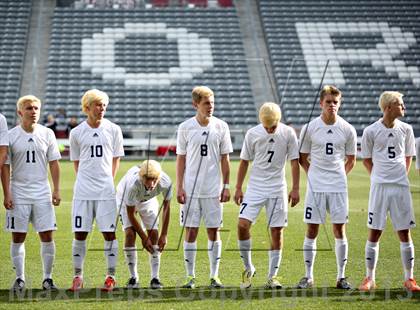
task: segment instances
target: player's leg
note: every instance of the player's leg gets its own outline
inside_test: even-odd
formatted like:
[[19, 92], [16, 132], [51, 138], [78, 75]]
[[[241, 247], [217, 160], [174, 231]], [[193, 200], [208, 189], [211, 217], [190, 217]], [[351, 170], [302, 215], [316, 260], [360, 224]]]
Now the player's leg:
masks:
[[12, 238], [10, 246], [10, 254], [13, 266], [16, 274], [16, 278], [11, 288], [15, 291], [22, 291], [25, 287], [25, 241], [29, 223], [30, 219], [31, 209], [31, 205], [15, 205], [14, 209], [6, 210], [6, 231], [11, 232], [12, 234]]
[[420, 287], [418, 286], [414, 277], [414, 260], [415, 262], [414, 255], [415, 251], [414, 250], [414, 246], [413, 242], [411, 238], [410, 231], [407, 229], [398, 231], [398, 235], [400, 240], [400, 246], [401, 258], [403, 266], [404, 272], [404, 287], [408, 290], [414, 292], [420, 291]]
[[[135, 244], [136, 240], [136, 232], [133, 228], [131, 223], [128, 217], [126, 207], [124, 204], [121, 209], [121, 218], [122, 226], [124, 230], [124, 253], [125, 261], [127, 265], [130, 275], [130, 277], [127, 282], [126, 287], [129, 288], [139, 288], [139, 278], [137, 268], [137, 249]], [[121, 201], [117, 201], [117, 205], [120, 205]]]
[[208, 243], [208, 254], [210, 266], [210, 287], [215, 288], [222, 288], [223, 286], [219, 278], [219, 269], [221, 257], [222, 247], [222, 242], [220, 238], [219, 230], [222, 225], [223, 215], [223, 205], [219, 202], [219, 198], [206, 198], [202, 200], [203, 217], [205, 225], [207, 229]]

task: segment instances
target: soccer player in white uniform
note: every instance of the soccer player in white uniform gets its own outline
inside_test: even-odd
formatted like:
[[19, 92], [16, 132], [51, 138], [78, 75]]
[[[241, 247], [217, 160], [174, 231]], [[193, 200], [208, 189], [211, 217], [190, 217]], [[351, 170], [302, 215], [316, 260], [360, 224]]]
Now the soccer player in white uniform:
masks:
[[407, 174], [410, 168], [412, 158], [415, 154], [414, 137], [412, 126], [397, 119], [404, 116], [405, 108], [401, 93], [394, 91], [386, 91], [380, 96], [379, 105], [384, 117], [364, 129], [362, 139], [362, 151], [363, 163], [370, 175], [371, 181], [367, 222], [368, 230], [368, 237], [365, 247], [366, 276], [358, 289], [368, 291], [376, 288], [375, 280], [375, 273], [379, 250], [379, 240], [386, 225], [387, 214], [389, 213], [393, 226], [399, 237], [402, 263], [405, 275], [404, 287], [410, 291], [420, 291], [419, 287], [414, 279], [413, 273], [414, 265], [414, 247], [409, 230], [415, 227], [415, 219], [413, 210], [408, 178]]
[[7, 158], [8, 144], [9, 146], [8, 130], [7, 123], [5, 118], [1, 113], [0, 116], [0, 173], [2, 168], [2, 167]]
[[[25, 288], [25, 240], [28, 230], [28, 226], [31, 222], [41, 241], [41, 255], [43, 266], [43, 276], [42, 289], [47, 290], [56, 289], [52, 279], [52, 272], [55, 255], [55, 244], [53, 238], [53, 231], [57, 230], [54, 207], [60, 204], [59, 180], [60, 176], [59, 159], [61, 158], [55, 136], [52, 130], [38, 124], [41, 106], [41, 102], [36, 96], [28, 95], [20, 98], [17, 102], [17, 112], [21, 120], [20, 124], [9, 131], [9, 153], [8, 158], [2, 169], [2, 181], [4, 196], [4, 205], [6, 209], [6, 231], [13, 233], [10, 249], [11, 258], [16, 274], [16, 279], [12, 287], [16, 292]], [[53, 188], [52, 193], [48, 179], [48, 165], [51, 173]]]
[[[143, 245], [150, 253], [149, 259], [151, 274], [150, 288], [155, 289], [161, 289], [163, 286], [159, 279], [160, 259], [161, 253], [166, 245], [168, 228], [170, 216], [170, 202], [172, 195], [172, 182], [170, 178], [166, 173], [162, 171], [161, 165], [156, 160], [146, 160], [139, 166], [135, 166], [128, 170], [117, 186], [117, 203], [121, 208], [121, 216], [123, 228], [125, 232], [125, 246], [124, 250], [126, 262], [131, 276], [127, 284], [127, 288], [138, 288], [137, 255], [137, 250], [135, 246], [136, 233], [140, 236]], [[163, 197], [163, 202], [162, 219], [163, 223], [160, 236], [158, 230], [160, 209], [157, 197], [161, 193]], [[141, 220], [147, 231], [147, 236], [137, 218], [136, 213], [140, 216]]]
[[304, 220], [307, 224], [307, 229], [303, 245], [303, 252], [306, 274], [298, 283], [297, 288], [308, 288], [313, 286], [313, 269], [316, 252], [316, 240], [320, 225], [325, 223], [327, 210], [330, 215], [335, 241], [335, 249], [337, 268], [337, 280], [336, 287], [340, 289], [351, 289], [350, 283], [346, 280], [345, 271], [348, 254], [348, 244], [345, 231], [345, 225], [348, 221], [348, 208], [347, 175], [355, 165], [357, 142], [357, 137], [355, 129], [337, 114], [341, 103], [341, 91], [334, 86], [327, 85], [321, 90], [320, 101], [321, 115], [304, 126], [301, 131], [300, 138], [300, 163], [307, 174], [307, 188], [305, 201]]
[[[250, 230], [251, 226], [256, 220], [261, 210], [265, 205], [268, 225], [271, 232], [271, 244], [269, 254], [269, 266], [266, 287], [276, 289], [283, 287], [276, 277], [280, 266], [282, 251], [283, 227], [287, 227], [288, 199], [293, 207], [299, 202], [299, 155], [297, 138], [293, 128], [284, 124], [280, 123], [281, 111], [277, 104], [268, 102], [262, 105], [259, 112], [259, 117], [261, 124], [250, 129], [246, 134], [240, 156], [241, 160], [239, 166], [237, 177], [236, 191], [234, 197], [236, 204], [240, 205], [238, 227], [238, 246], [245, 269], [242, 275], [241, 288], [250, 288], [251, 280], [256, 271], [251, 259], [251, 239]], [[285, 166], [287, 158], [291, 161], [292, 179], [292, 190], [287, 197], [287, 184], [285, 178]], [[243, 195], [242, 187], [249, 165], [249, 161], [252, 161], [250, 177], [245, 195]]]
[[83, 265], [86, 253], [86, 239], [88, 234], [92, 229], [93, 220], [96, 219], [97, 226], [102, 233], [105, 240], [104, 245], [104, 251], [107, 262], [107, 275], [102, 290], [111, 292], [115, 285], [115, 269], [117, 264], [118, 248], [115, 232], [116, 228], [117, 210], [114, 183], [114, 178], [119, 166], [120, 157], [124, 156], [122, 132], [119, 126], [104, 118], [109, 99], [107, 94], [97, 89], [87, 90], [81, 99], [82, 109], [88, 118], [70, 132], [70, 158], [74, 163], [76, 174], [76, 181], [74, 187], [72, 213], [72, 229], [75, 235], [72, 246], [74, 276], [71, 291], [79, 291], [83, 286]]
[[216, 288], [223, 287], [218, 275], [222, 244], [219, 233], [219, 229], [222, 225], [223, 207], [222, 203], [230, 200], [229, 179], [230, 168], [229, 153], [233, 152], [230, 136], [230, 132], [227, 123], [213, 116], [214, 106], [214, 92], [206, 86], [196, 86], [192, 92], [192, 103], [196, 111], [196, 115], [180, 124], [178, 129], [177, 140], [176, 185], [177, 201], [181, 204], [180, 215], [180, 223], [185, 229], [184, 252], [185, 265], [187, 273], [187, 279], [183, 287], [188, 288], [195, 288], [195, 265], [197, 246], [196, 239], [202, 217], [207, 230], [208, 240], [208, 253], [210, 264], [210, 286]]

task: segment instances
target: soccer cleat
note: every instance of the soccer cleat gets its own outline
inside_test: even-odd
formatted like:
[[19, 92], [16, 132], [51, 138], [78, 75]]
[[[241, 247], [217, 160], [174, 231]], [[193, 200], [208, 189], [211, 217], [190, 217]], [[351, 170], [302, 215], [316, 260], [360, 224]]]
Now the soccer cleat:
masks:
[[365, 277], [362, 282], [360, 286], [359, 285], [359, 290], [362, 291], [369, 291], [377, 288], [376, 287], [375, 281], [374, 281], [369, 277]]
[[111, 292], [114, 288], [116, 284], [116, 283], [115, 279], [111, 276], [107, 276], [104, 283], [103, 288], [102, 286], [101, 291], [106, 292]]
[[339, 289], [348, 290], [352, 289], [352, 288], [351, 284], [347, 281], [347, 278], [342, 278], [338, 280], [337, 279], [336, 288]]
[[268, 279], [268, 280], [264, 287], [267, 289], [281, 289], [282, 287], [282, 285], [276, 277], [275, 277]]
[[187, 276], [186, 282], [182, 285], [182, 288], [186, 288], [193, 289], [195, 288], [195, 278], [191, 276]]
[[209, 287], [212, 288], [224, 288], [224, 286], [218, 277], [214, 277], [210, 279], [210, 283]]
[[240, 288], [243, 289], [250, 288], [252, 284], [252, 278], [255, 276], [256, 272], [255, 268], [253, 266], [251, 270], [249, 270], [245, 269], [242, 274], [242, 281], [240, 285]]
[[14, 283], [11, 289], [15, 292], [20, 292], [24, 290], [25, 288], [25, 281], [20, 278], [17, 278]]
[[150, 282], [150, 288], [153, 289], [162, 289], [163, 287], [163, 285], [158, 278], [153, 278]]
[[74, 292], [78, 291], [83, 288], [83, 281], [82, 277], [78, 276], [76, 276], [73, 278], [73, 282], [71, 288], [68, 290]]
[[310, 279], [306, 277], [303, 277], [296, 286], [297, 289], [307, 289], [312, 287], [314, 283], [313, 279]]
[[42, 289], [45, 290], [56, 290], [58, 289], [54, 284], [52, 279], [50, 278], [46, 278], [42, 283]]
[[137, 278], [133, 277], [132, 277], [127, 281], [126, 288], [128, 289], [132, 289], [139, 288], [139, 283]]
[[420, 292], [420, 286], [418, 286], [415, 279], [411, 278], [404, 282], [404, 286], [408, 291], [413, 292]]

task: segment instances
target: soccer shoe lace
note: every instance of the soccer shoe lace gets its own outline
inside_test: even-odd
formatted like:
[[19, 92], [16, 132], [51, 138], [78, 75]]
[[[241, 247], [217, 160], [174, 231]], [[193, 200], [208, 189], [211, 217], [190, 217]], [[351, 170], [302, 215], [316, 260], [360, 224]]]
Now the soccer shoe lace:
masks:
[[282, 285], [277, 278], [278, 277], [274, 277], [269, 279], [268, 280], [266, 284], [265, 283], [265, 288], [270, 289], [281, 289], [282, 287]]
[[57, 288], [54, 284], [52, 279], [50, 278], [46, 278], [48, 279], [44, 279], [44, 281], [42, 283], [42, 289], [45, 290], [57, 290]]
[[252, 278], [255, 276], [256, 272], [255, 268], [253, 266], [251, 270], [249, 270], [245, 269], [242, 274], [242, 283], [240, 284], [240, 288], [243, 289], [250, 288], [252, 284]]
[[19, 278], [17, 278], [14, 283], [12, 287], [12, 290], [15, 292], [19, 292], [25, 289], [25, 281]]
[[297, 289], [304, 289], [311, 288], [313, 285], [313, 280], [306, 277], [303, 277], [296, 286]]
[[210, 288], [224, 288], [224, 287], [221, 281], [218, 277], [214, 277], [210, 279]]
[[72, 285], [70, 289], [69, 290], [73, 292], [79, 291], [79, 290], [83, 288], [83, 279], [79, 276], [75, 276], [73, 279]]
[[153, 278], [150, 282], [150, 288], [153, 289], [162, 289], [163, 287], [163, 286], [159, 279], [157, 278]]
[[336, 288], [345, 290], [349, 290], [353, 288], [352, 287], [351, 285], [347, 280], [347, 278], [341, 278], [337, 281], [336, 286]]
[[369, 277], [365, 277], [362, 282], [360, 286], [359, 285], [359, 290], [362, 291], [369, 291], [376, 288], [376, 286], [375, 281], [374, 281]]
[[415, 292], [420, 292], [420, 288], [417, 284], [415, 279], [411, 278], [404, 282], [404, 286], [408, 291]]
[[185, 282], [182, 287], [183, 288], [191, 288], [191, 289], [195, 288], [195, 278], [191, 276], [187, 276], [187, 278]]
[[131, 277], [127, 282], [126, 287], [129, 289], [137, 288], [139, 287], [139, 283], [137, 279], [135, 277]]
[[116, 284], [116, 283], [115, 279], [111, 276], [107, 276], [105, 280], [104, 285], [101, 289], [101, 291], [107, 292], [111, 292], [114, 288]]

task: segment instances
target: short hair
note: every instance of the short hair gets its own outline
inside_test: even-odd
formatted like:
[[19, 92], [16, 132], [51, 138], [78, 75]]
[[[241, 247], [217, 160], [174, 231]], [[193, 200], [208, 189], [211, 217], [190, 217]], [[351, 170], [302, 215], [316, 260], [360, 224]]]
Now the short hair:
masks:
[[322, 101], [326, 95], [331, 95], [335, 97], [340, 96], [342, 95], [341, 91], [336, 87], [332, 85], [325, 85], [322, 89], [320, 93], [320, 100]]
[[161, 175], [162, 170], [161, 166], [157, 161], [153, 160], [146, 160], [140, 165], [139, 176], [142, 178], [146, 178], [159, 179]]
[[378, 102], [378, 105], [383, 113], [384, 109], [385, 111], [385, 108], [393, 104], [404, 96], [402, 93], [395, 91], [384, 91], [381, 95]]
[[209, 87], [205, 86], [197, 86], [193, 88], [192, 93], [192, 99], [193, 101], [198, 103], [199, 102], [203, 99], [201, 98], [207, 97], [214, 96], [214, 93]]
[[30, 103], [35, 102], [39, 103], [40, 107], [41, 105], [41, 100], [35, 96], [33, 95], [27, 95], [19, 98], [16, 105], [18, 111], [21, 111], [26, 103]]
[[108, 105], [109, 101], [109, 99], [108, 95], [104, 92], [97, 89], [92, 89], [85, 92], [81, 100], [82, 112], [86, 113], [88, 107], [92, 105], [92, 103], [99, 101]]
[[270, 128], [274, 126], [280, 122], [281, 118], [281, 112], [280, 107], [276, 104], [272, 102], [266, 102], [260, 107], [259, 114], [259, 119], [261, 123], [262, 123], [264, 127]]

